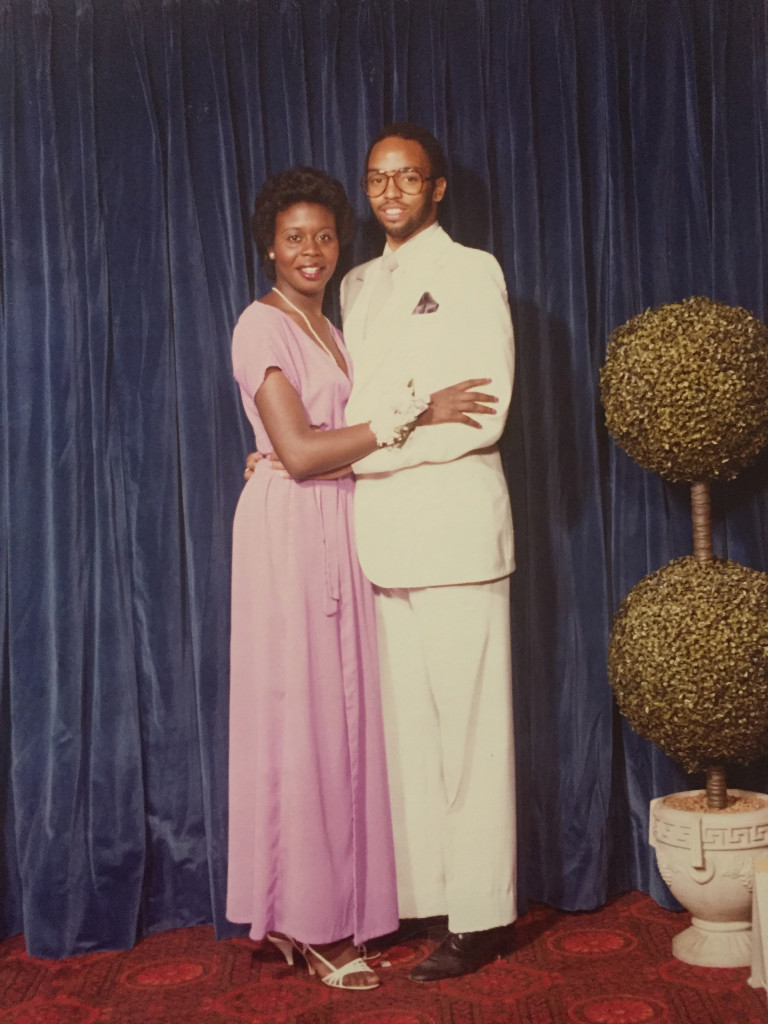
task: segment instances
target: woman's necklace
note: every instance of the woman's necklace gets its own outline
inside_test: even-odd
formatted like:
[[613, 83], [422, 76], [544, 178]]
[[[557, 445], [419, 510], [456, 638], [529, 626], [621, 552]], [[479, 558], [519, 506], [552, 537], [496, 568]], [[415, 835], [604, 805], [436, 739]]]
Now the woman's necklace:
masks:
[[274, 285], [272, 290], [280, 296], [284, 302], [302, 317], [306, 324], [309, 331], [321, 347], [333, 360], [336, 364], [336, 359], [332, 352], [312, 326], [306, 314], [289, 299]]

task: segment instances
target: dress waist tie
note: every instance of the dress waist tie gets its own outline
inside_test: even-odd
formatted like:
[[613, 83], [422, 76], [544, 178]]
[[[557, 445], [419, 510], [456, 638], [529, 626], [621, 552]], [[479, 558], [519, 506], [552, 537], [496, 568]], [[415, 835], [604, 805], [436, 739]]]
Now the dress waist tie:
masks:
[[329, 482], [314, 484], [313, 490], [320, 521], [324, 558], [325, 582], [325, 595], [324, 610], [326, 615], [330, 616], [337, 613], [340, 594], [339, 530], [341, 513], [340, 504], [340, 487], [334, 482]]

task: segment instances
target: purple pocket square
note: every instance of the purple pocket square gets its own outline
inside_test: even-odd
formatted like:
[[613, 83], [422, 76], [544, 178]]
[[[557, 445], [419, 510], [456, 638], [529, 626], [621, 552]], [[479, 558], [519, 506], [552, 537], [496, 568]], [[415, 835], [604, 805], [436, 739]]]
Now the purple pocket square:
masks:
[[432, 313], [438, 310], [439, 305], [434, 299], [428, 291], [422, 295], [414, 309], [412, 314], [427, 314]]

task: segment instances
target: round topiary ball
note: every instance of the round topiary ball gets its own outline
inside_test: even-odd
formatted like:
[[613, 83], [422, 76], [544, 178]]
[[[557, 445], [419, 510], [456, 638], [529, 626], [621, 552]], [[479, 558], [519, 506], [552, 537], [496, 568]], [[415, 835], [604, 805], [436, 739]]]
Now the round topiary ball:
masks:
[[600, 380], [607, 427], [616, 441], [641, 467], [657, 472], [669, 480], [732, 479], [768, 444], [768, 328], [745, 310], [701, 297], [695, 297], [641, 313], [612, 332]]
[[747, 764], [768, 750], [768, 575], [725, 560], [702, 564], [687, 556], [668, 564], [640, 581], [625, 598], [615, 617], [609, 648], [609, 677], [620, 710], [639, 734], [656, 743], [689, 772], [725, 762]]

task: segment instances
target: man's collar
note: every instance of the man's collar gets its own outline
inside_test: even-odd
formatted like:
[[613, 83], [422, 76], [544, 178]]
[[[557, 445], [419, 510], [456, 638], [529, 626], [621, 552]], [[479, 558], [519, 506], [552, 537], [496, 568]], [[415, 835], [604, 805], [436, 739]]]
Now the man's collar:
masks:
[[391, 249], [387, 243], [384, 249], [384, 254], [391, 253], [395, 256], [398, 268], [411, 267], [419, 263], [425, 249], [429, 248], [440, 229], [439, 223], [435, 222], [428, 227], [414, 235], [396, 249]]

